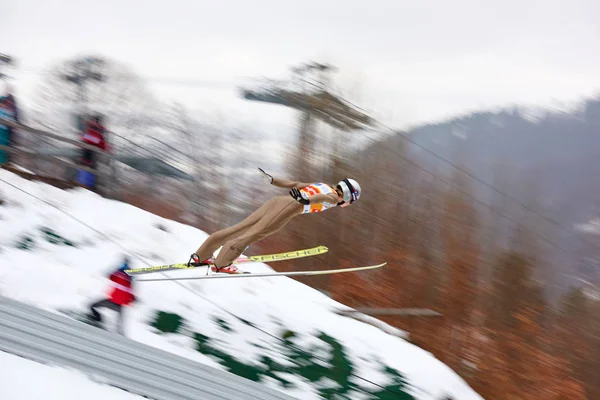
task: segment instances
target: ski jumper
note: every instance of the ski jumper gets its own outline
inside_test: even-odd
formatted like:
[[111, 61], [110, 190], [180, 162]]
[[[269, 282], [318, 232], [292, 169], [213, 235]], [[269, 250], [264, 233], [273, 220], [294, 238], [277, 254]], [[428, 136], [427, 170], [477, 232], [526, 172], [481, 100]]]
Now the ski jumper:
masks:
[[215, 261], [216, 267], [223, 267], [232, 263], [248, 246], [261, 240], [273, 234], [281, 229], [293, 218], [301, 214], [325, 211], [337, 205], [337, 194], [332, 187], [323, 183], [313, 183], [300, 189], [304, 197], [308, 199], [316, 195], [326, 195], [327, 199], [331, 199], [331, 203], [327, 202], [302, 205], [289, 196], [277, 196], [269, 200], [245, 219], [238, 224], [211, 234], [200, 247], [196, 253], [200, 260], [208, 259], [219, 247], [223, 246]]

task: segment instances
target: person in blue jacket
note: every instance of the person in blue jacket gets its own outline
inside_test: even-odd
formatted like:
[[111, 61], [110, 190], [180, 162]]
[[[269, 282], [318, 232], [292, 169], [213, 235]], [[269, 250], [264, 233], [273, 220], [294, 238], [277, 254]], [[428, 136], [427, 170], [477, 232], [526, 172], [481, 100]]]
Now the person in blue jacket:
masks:
[[[12, 121], [16, 121], [15, 114], [16, 116], [14, 100], [11, 95], [8, 96], [0, 97], [0, 119], [4, 119]], [[12, 130], [10, 127], [0, 124], [0, 145], [10, 146], [12, 141]], [[7, 150], [0, 149], [0, 165], [7, 164], [9, 160], [9, 154]]]
[[[18, 123], [20, 123], [20, 115], [16, 100], [12, 93], [12, 89], [11, 86], [7, 86], [6, 95], [0, 98], [0, 118], [8, 119]], [[8, 146], [12, 145], [14, 139], [13, 134], [13, 128], [0, 125], [0, 144]], [[4, 151], [0, 157], [0, 164], [7, 163], [10, 159], [10, 153]]]

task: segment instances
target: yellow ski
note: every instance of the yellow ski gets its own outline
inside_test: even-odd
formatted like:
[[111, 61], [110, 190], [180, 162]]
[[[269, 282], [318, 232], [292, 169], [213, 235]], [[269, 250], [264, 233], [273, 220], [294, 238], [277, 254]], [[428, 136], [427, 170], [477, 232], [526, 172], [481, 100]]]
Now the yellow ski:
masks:
[[[301, 250], [287, 252], [274, 254], [259, 255], [246, 257], [241, 257], [235, 260], [232, 264], [238, 264], [252, 262], [273, 262], [300, 258], [322, 254], [326, 253], [329, 249], [325, 246], [317, 246], [317, 247]], [[178, 263], [174, 264], [155, 266], [124, 270], [129, 275], [136, 275], [150, 273], [193, 268], [209, 266], [207, 264], [197, 265], [188, 265], [185, 263]]]
[[233, 263], [236, 264], [248, 262], [271, 262], [300, 258], [322, 254], [326, 253], [329, 249], [325, 246], [319, 246], [313, 248], [295, 251], [286, 252], [282, 253], [274, 254], [251, 256], [247, 258], [239, 258]]

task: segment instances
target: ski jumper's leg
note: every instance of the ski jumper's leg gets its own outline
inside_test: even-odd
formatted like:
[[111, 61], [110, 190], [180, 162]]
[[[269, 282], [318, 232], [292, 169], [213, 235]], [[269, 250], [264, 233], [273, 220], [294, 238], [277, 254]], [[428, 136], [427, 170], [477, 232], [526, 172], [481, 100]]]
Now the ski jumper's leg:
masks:
[[201, 261], [213, 256], [213, 253], [227, 241], [246, 232], [250, 227], [260, 220], [265, 213], [272, 205], [273, 198], [269, 200], [242, 221], [235, 225], [213, 233], [208, 237], [196, 251], [197, 256]]
[[244, 250], [248, 246], [259, 241], [283, 228], [292, 218], [298, 215], [302, 212], [302, 206], [291, 197], [280, 196], [272, 199], [270, 206], [263, 216], [243, 234], [227, 241], [220, 252], [215, 261], [215, 265], [219, 268], [231, 264]]

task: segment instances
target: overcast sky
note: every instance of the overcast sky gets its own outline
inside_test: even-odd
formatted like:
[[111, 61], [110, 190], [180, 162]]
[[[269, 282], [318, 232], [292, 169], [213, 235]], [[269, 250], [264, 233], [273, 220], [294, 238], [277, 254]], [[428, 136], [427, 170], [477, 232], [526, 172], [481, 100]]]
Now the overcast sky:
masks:
[[[402, 0], [338, 1], [314, 0], [214, 0], [135, 0], [0, 0], [0, 51], [17, 57], [20, 69], [35, 70], [45, 68], [64, 58], [91, 52], [122, 61], [143, 76], [239, 83], [242, 78], [255, 76], [286, 77], [291, 66], [311, 59], [337, 65], [336, 84], [345, 89], [350, 100], [373, 111], [386, 123], [400, 127], [441, 118], [475, 109], [518, 103], [549, 104], [553, 101], [570, 101], [600, 93], [600, 0], [456, 0], [450, 1]], [[236, 92], [226, 85], [218, 89], [196, 85], [182, 86], [160, 85], [155, 81], [153, 87], [157, 94], [170, 98], [177, 97], [192, 108], [212, 107], [228, 112], [241, 104]], [[20, 72], [15, 85], [22, 96], [30, 96], [38, 74]], [[267, 119], [275, 106], [262, 105], [252, 109]]]

